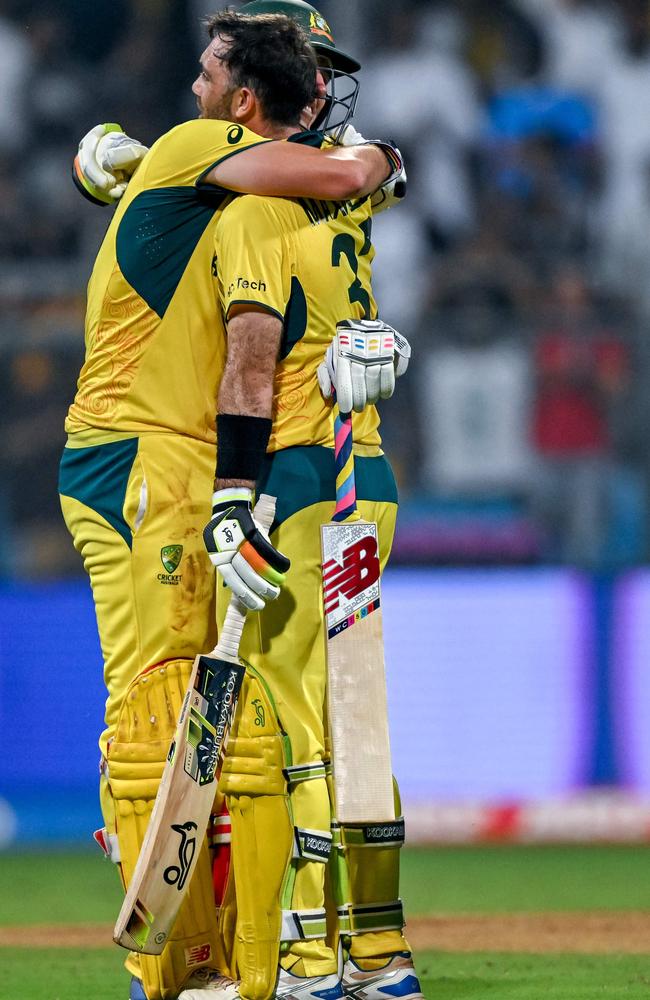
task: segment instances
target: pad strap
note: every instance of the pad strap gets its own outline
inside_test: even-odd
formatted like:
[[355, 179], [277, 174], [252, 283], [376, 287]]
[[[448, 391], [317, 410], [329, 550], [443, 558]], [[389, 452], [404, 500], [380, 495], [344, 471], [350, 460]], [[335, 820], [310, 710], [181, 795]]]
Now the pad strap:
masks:
[[336, 848], [353, 847], [392, 847], [401, 848], [405, 840], [405, 824], [403, 816], [393, 821], [383, 823], [365, 824], [340, 824], [333, 819], [332, 826], [333, 843]]
[[231, 819], [228, 813], [218, 815], [212, 814], [209, 823], [207, 833], [209, 846], [214, 846], [218, 844], [227, 844], [231, 843]]
[[331, 833], [316, 830], [294, 827], [294, 847], [293, 858], [297, 858], [316, 862], [327, 863], [331, 855], [333, 837]]
[[325, 909], [314, 909], [310, 910], [282, 910], [282, 942], [325, 938], [327, 931]]
[[315, 762], [297, 765], [292, 765], [284, 768], [283, 773], [290, 791], [297, 785], [305, 781], [320, 779], [324, 779], [327, 773], [326, 764], [320, 760]]
[[394, 930], [401, 930], [405, 924], [402, 900], [386, 903], [358, 904], [347, 904], [337, 908], [340, 932], [346, 934], [358, 934], [368, 932], [378, 932]]

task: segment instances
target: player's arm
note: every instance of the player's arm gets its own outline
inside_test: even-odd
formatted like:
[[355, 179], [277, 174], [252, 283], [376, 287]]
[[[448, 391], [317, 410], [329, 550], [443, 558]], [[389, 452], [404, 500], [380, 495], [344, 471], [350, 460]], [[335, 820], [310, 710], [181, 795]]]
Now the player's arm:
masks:
[[[236, 150], [230, 149], [226, 156], [201, 175], [200, 181], [240, 193], [317, 198], [329, 200], [343, 200], [365, 196], [391, 184], [404, 171], [400, 152], [390, 143], [371, 141], [348, 147], [333, 147], [321, 150], [295, 143], [260, 140], [252, 145]], [[96, 204], [115, 204], [122, 195], [131, 176], [148, 151], [146, 147], [125, 135], [117, 125], [97, 125], [82, 138], [73, 167], [73, 180], [82, 194]]]
[[403, 169], [402, 156], [393, 144], [373, 141], [354, 146], [319, 149], [296, 143], [278, 141], [260, 144], [245, 150], [215, 166], [203, 179], [209, 183], [240, 193], [249, 193], [266, 196], [307, 197], [329, 200], [347, 200], [370, 195]]
[[282, 322], [277, 316], [247, 308], [232, 316], [227, 326], [228, 346], [227, 360], [219, 392], [217, 411], [217, 472], [211, 518], [204, 531], [204, 540], [210, 558], [225, 582], [245, 606], [253, 610], [261, 610], [267, 602], [278, 597], [291, 562], [270, 543], [268, 532], [254, 519], [252, 508], [254, 489], [270, 437], [274, 374], [282, 330]]

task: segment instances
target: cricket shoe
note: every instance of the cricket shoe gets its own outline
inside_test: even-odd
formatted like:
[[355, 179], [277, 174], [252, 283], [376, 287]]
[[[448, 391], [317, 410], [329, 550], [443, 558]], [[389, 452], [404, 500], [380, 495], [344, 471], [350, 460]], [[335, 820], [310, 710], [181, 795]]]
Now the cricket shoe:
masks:
[[147, 1000], [141, 980], [133, 975], [131, 980], [129, 996], [129, 1000]]
[[283, 1000], [344, 1000], [345, 995], [341, 983], [339, 973], [318, 977], [300, 977], [280, 968], [274, 998], [283, 998]]
[[359, 967], [353, 959], [349, 959], [344, 966], [342, 984], [345, 997], [357, 1000], [425, 1000], [413, 964], [411, 954], [407, 952], [392, 954], [384, 966], [371, 970], [365, 970]]
[[215, 970], [203, 967], [197, 970], [186, 982], [182, 991], [179, 995], [178, 1000], [239, 1000], [240, 996], [239, 988], [240, 983]]

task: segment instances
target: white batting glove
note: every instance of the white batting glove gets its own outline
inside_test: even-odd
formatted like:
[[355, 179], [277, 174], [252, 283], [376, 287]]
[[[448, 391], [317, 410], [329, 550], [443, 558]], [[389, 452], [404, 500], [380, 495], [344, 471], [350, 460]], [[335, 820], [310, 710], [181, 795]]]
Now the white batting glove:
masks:
[[373, 214], [375, 215], [399, 204], [406, 194], [407, 188], [407, 176], [405, 168], [403, 164], [401, 169], [394, 178], [391, 178], [374, 193], [371, 197], [371, 203]]
[[317, 372], [320, 388], [325, 399], [330, 399], [335, 391], [341, 413], [360, 412], [368, 405], [392, 396], [395, 388], [395, 380], [407, 370], [412, 350], [407, 340], [393, 328], [379, 320], [346, 320], [337, 324], [336, 333]]
[[[399, 204], [406, 194], [407, 184], [407, 176], [405, 166], [399, 150], [395, 150], [401, 158], [401, 168], [396, 170], [371, 197], [371, 203], [373, 214], [377, 214]], [[352, 146], [368, 144], [368, 140], [352, 126], [349, 122], [342, 131], [337, 140], [339, 145]]]
[[148, 151], [148, 147], [127, 136], [117, 123], [105, 123], [93, 127], [81, 140], [77, 157], [75, 158], [73, 177], [79, 189], [89, 200], [103, 204], [113, 204], [121, 198], [133, 173]]
[[257, 611], [262, 610], [267, 602], [276, 599], [285, 580], [285, 575], [290, 567], [290, 560], [277, 550], [269, 540], [268, 532], [254, 520], [252, 508], [252, 490], [243, 487], [216, 491], [213, 495], [212, 517], [202, 534], [211, 561], [233, 592], [248, 609]]

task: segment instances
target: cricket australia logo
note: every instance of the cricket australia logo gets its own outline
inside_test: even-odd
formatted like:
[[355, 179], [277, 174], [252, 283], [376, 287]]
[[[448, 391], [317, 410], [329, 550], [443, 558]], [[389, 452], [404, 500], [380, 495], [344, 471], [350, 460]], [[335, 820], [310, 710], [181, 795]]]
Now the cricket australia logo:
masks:
[[180, 563], [182, 557], [183, 549], [183, 545], [168, 545], [161, 548], [161, 560], [164, 567], [168, 574], [174, 573]]
[[181, 892], [189, 874], [196, 849], [197, 841], [196, 835], [197, 827], [196, 823], [189, 821], [184, 824], [172, 824], [171, 829], [181, 837], [178, 849], [178, 865], [168, 866], [163, 873], [164, 881], [168, 884], [174, 886]]
[[181, 561], [183, 553], [183, 545], [177, 544], [163, 546], [160, 551], [160, 558], [166, 572], [158, 574], [157, 578], [160, 583], [171, 585], [178, 585], [182, 579], [182, 575], [174, 573]]
[[376, 538], [369, 535], [356, 541], [343, 550], [341, 562], [331, 559], [323, 564], [324, 605], [326, 616], [336, 610], [343, 601], [352, 601], [379, 580], [380, 568]]

